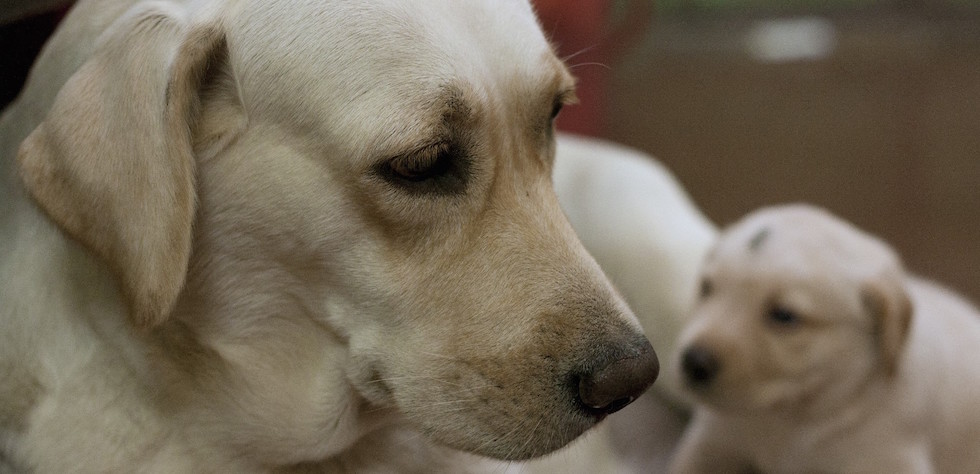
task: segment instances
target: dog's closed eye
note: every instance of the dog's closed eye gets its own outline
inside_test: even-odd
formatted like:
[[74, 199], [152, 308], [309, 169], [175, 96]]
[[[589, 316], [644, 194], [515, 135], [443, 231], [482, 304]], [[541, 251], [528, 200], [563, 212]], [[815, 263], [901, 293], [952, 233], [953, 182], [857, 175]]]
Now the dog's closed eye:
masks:
[[394, 158], [388, 163], [391, 173], [397, 178], [412, 182], [418, 182], [433, 178], [446, 172], [450, 166], [448, 154], [448, 145], [441, 143], [407, 155]]
[[378, 174], [388, 182], [404, 190], [415, 193], [458, 194], [463, 192], [468, 176], [468, 162], [459, 147], [449, 142], [441, 142], [390, 159], [379, 164], [377, 168]]
[[779, 305], [775, 305], [768, 309], [766, 316], [768, 321], [774, 325], [785, 328], [797, 327], [801, 321], [801, 318], [798, 313], [788, 308]]

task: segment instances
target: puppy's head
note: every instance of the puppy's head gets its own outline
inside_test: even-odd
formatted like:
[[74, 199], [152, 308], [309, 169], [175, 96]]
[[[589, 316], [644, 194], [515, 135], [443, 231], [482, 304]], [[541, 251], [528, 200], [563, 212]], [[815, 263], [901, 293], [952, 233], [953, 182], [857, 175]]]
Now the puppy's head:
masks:
[[[211, 388], [213, 406], [239, 407], [236, 427], [221, 427], [254, 451], [279, 448], [279, 460], [302, 449], [311, 456], [330, 455], [330, 437], [344, 438], [361, 405], [392, 409], [430, 438], [457, 448], [504, 459], [528, 458], [557, 449], [646, 390], [658, 373], [658, 360], [635, 319], [576, 238], [558, 206], [550, 178], [554, 157], [553, 118], [573, 96], [573, 81], [540, 32], [530, 6], [525, 1], [301, 2], [245, 0], [199, 14], [209, 21], [185, 20], [186, 13], [151, 3], [116, 23], [90, 66], [74, 78], [55, 106], [81, 125], [66, 125], [64, 115], [51, 117], [22, 148], [21, 160], [30, 192], [68, 234], [92, 248], [115, 269], [143, 326], [179, 324], [179, 337], [226, 361], [196, 379], [236, 386]], [[111, 110], [94, 125], [85, 110]], [[165, 287], [145, 277], [162, 273]], [[185, 361], [180, 371], [204, 371]]]
[[724, 233], [703, 266], [700, 300], [682, 335], [677, 358], [683, 383], [696, 399], [719, 408], [739, 411], [786, 408], [792, 410], [831, 405], [845, 399], [876, 373], [886, 376], [894, 372], [908, 329], [912, 308], [905, 293], [903, 271], [897, 257], [887, 245], [821, 210], [801, 205], [765, 209], [748, 216]]

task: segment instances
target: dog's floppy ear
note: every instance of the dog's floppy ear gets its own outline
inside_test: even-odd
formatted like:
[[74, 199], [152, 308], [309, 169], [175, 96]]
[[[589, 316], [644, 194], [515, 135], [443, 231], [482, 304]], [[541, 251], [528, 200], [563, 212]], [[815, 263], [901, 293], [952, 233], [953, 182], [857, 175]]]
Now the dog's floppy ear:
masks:
[[18, 155], [22, 180], [33, 199], [63, 231], [93, 251], [113, 269], [129, 302], [134, 324], [148, 328], [166, 320], [183, 286], [191, 250], [192, 225], [195, 214], [195, 166], [191, 134], [200, 106], [199, 89], [210, 62], [224, 47], [224, 35], [214, 26], [191, 26], [184, 20], [182, 11], [161, 2], [131, 9], [104, 33], [95, 52], [63, 86], [46, 118], [22, 144]]
[[897, 366], [898, 360], [907, 339], [910, 327], [913, 310], [913, 305], [906, 291], [902, 274], [896, 274], [882, 275], [874, 278], [863, 285], [861, 294], [863, 305], [873, 319], [875, 334], [881, 359], [887, 372], [894, 375]]

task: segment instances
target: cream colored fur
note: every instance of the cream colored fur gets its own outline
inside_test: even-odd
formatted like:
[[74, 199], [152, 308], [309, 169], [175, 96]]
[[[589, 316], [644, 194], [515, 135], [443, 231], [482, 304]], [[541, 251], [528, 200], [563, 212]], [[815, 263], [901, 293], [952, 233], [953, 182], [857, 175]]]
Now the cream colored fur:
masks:
[[569, 377], [601, 355], [645, 345], [639, 324], [576, 237], [559, 207], [550, 179], [554, 161], [553, 110], [572, 98], [572, 79], [544, 39], [528, 2], [518, 0], [319, 2], [272, 0], [183, 1], [83, 0], [69, 14], [36, 63], [23, 94], [0, 118], [0, 156], [3, 160], [0, 224], [0, 466], [10, 471], [61, 472], [458, 472], [484, 463], [471, 455], [520, 460], [558, 450], [598, 421], [578, 408]]
[[690, 383], [690, 393], [700, 402], [671, 469], [675, 473], [760, 472], [771, 473], [972, 473], [980, 471], [980, 412], [975, 408], [980, 382], [980, 311], [951, 292], [907, 273], [890, 247], [826, 212], [806, 205], [760, 209], [726, 231], [704, 265], [702, 297], [678, 345], [683, 352], [697, 346], [714, 354], [720, 365], [710, 384]]

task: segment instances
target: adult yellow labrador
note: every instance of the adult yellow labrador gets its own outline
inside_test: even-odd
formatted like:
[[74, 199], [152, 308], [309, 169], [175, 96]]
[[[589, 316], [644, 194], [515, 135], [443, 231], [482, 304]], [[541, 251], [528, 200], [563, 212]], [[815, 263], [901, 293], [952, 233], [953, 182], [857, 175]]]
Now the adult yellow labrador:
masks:
[[186, 1], [85, 0], [77, 5], [42, 53], [21, 96], [1, 117], [0, 148], [3, 164], [0, 225], [0, 471], [85, 472], [437, 471], [457, 450], [500, 459], [526, 459], [556, 450], [635, 398], [655, 380], [659, 364], [637, 321], [575, 236], [558, 205], [551, 181], [555, 144], [552, 119], [573, 96], [572, 79], [543, 36], [526, 0], [333, 1], [241, 0]]
[[681, 337], [681, 372], [691, 395], [700, 402], [673, 464], [673, 473], [763, 472], [768, 473], [980, 473], [980, 411], [976, 410], [980, 383], [980, 312], [955, 294], [905, 271], [896, 253], [885, 243], [822, 210], [800, 204], [758, 210], [725, 232], [704, 265], [701, 299]]

